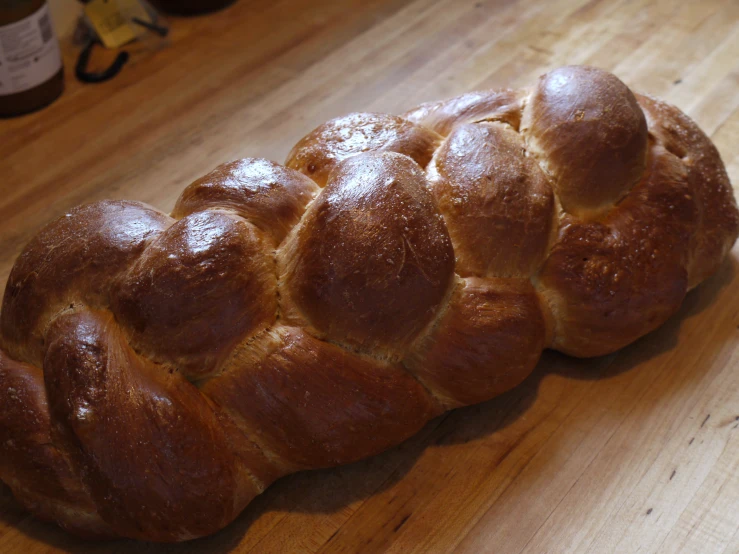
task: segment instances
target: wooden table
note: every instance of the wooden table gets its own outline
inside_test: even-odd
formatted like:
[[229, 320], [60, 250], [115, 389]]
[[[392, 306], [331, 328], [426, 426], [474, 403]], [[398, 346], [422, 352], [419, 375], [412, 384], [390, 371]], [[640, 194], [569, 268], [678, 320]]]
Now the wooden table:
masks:
[[[103, 198], [131, 198], [169, 211], [183, 186], [222, 162], [249, 155], [281, 160], [295, 141], [323, 120], [354, 110], [401, 111], [417, 103], [484, 87], [525, 85], [549, 68], [568, 63], [589, 63], [614, 71], [629, 85], [667, 99], [691, 115], [716, 142], [735, 184], [739, 181], [739, 4], [734, 0], [663, 1], [621, 0], [485, 1], [481, 0], [242, 0], [221, 14], [195, 19], [172, 19], [170, 45], [137, 46], [131, 63], [113, 82], [84, 87], [71, 78], [74, 50], [67, 48], [68, 86], [63, 98], [47, 109], [31, 116], [0, 122], [0, 277], [4, 282], [15, 256], [40, 225], [78, 203]], [[281, 480], [251, 504], [234, 524], [215, 536], [187, 544], [161, 547], [124, 541], [99, 545], [82, 543], [54, 527], [31, 519], [13, 500], [5, 487], [0, 494], [0, 551], [6, 552], [352, 552], [357, 551], [430, 552], [691, 552], [737, 554], [739, 544], [739, 280], [735, 253], [711, 280], [688, 296], [680, 313], [659, 330], [612, 357], [579, 361], [549, 352], [524, 385], [492, 401], [438, 417], [409, 442], [372, 459], [337, 469], [299, 474]]]

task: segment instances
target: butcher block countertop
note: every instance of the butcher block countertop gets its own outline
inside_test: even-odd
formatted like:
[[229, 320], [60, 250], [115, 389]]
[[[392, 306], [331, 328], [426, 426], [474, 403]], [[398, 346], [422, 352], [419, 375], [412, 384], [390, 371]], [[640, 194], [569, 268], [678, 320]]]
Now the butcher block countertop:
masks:
[[[589, 63], [612, 71], [633, 88], [662, 97], [688, 113], [716, 143], [735, 185], [739, 184], [739, 4], [736, 0], [660, 1], [636, 0], [241, 0], [223, 12], [200, 18], [169, 20], [173, 28], [167, 43], [131, 46], [132, 59], [116, 79], [100, 85], [80, 85], [71, 75], [76, 49], [66, 45], [67, 88], [62, 98], [40, 113], [0, 122], [0, 274], [3, 283], [19, 250], [44, 223], [80, 203], [105, 198], [135, 198], [168, 212], [183, 187], [220, 163], [251, 155], [283, 161], [293, 143], [322, 121], [354, 110], [400, 112], [416, 104], [486, 87], [515, 87], [533, 83], [538, 75], [561, 64]], [[5, 486], [0, 487], [0, 552], [188, 553], [193, 552], [364, 552], [627, 553], [662, 552], [739, 553], [739, 253], [737, 247], [715, 276], [688, 295], [680, 312], [657, 331], [615, 355], [585, 361], [547, 352], [532, 376], [515, 390], [488, 402], [439, 416], [408, 442], [372, 459], [333, 469], [296, 474], [278, 481], [223, 532], [194, 542], [167, 546], [121, 541], [99, 544], [80, 541], [22, 511]]]

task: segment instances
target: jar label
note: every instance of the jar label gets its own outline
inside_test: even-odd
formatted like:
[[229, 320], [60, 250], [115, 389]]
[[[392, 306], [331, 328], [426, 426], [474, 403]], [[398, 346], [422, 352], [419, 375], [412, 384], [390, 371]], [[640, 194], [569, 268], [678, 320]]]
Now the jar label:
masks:
[[45, 82], [57, 73], [62, 66], [61, 53], [51, 22], [48, 7], [45, 2], [42, 7], [30, 16], [9, 25], [0, 26], [0, 96], [22, 92]]

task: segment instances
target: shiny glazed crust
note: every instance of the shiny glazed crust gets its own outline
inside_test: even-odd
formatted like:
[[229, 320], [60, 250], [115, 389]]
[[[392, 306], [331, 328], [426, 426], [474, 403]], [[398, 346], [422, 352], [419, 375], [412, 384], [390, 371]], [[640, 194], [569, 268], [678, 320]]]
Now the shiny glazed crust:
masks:
[[632, 92], [612, 74], [594, 68], [574, 66], [551, 71], [530, 89], [479, 92], [423, 105], [401, 116], [355, 113], [320, 126], [294, 146], [284, 166], [258, 158], [226, 163], [184, 189], [171, 217], [137, 202], [107, 201], [81, 206], [46, 226], [24, 249], [10, 273], [0, 318], [0, 477], [29, 511], [84, 536], [180, 541], [210, 534], [226, 526], [256, 496], [280, 476], [297, 470], [332, 466], [368, 457], [403, 441], [444, 410], [487, 400], [517, 385], [531, 372], [545, 347], [580, 357], [611, 353], [658, 327], [677, 310], [687, 292], [716, 270], [738, 236], [739, 216], [724, 166], [710, 140], [677, 108]]

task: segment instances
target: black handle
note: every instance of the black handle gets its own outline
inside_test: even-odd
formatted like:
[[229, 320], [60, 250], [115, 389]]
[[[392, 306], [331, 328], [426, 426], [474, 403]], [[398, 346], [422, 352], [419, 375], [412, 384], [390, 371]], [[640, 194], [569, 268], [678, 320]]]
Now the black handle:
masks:
[[124, 51], [119, 53], [111, 65], [106, 69], [100, 72], [91, 72], [87, 71], [87, 66], [93, 48], [97, 41], [92, 39], [81, 51], [75, 67], [75, 75], [81, 82], [88, 83], [98, 83], [106, 81], [112, 78], [119, 73], [129, 58], [128, 52]]

